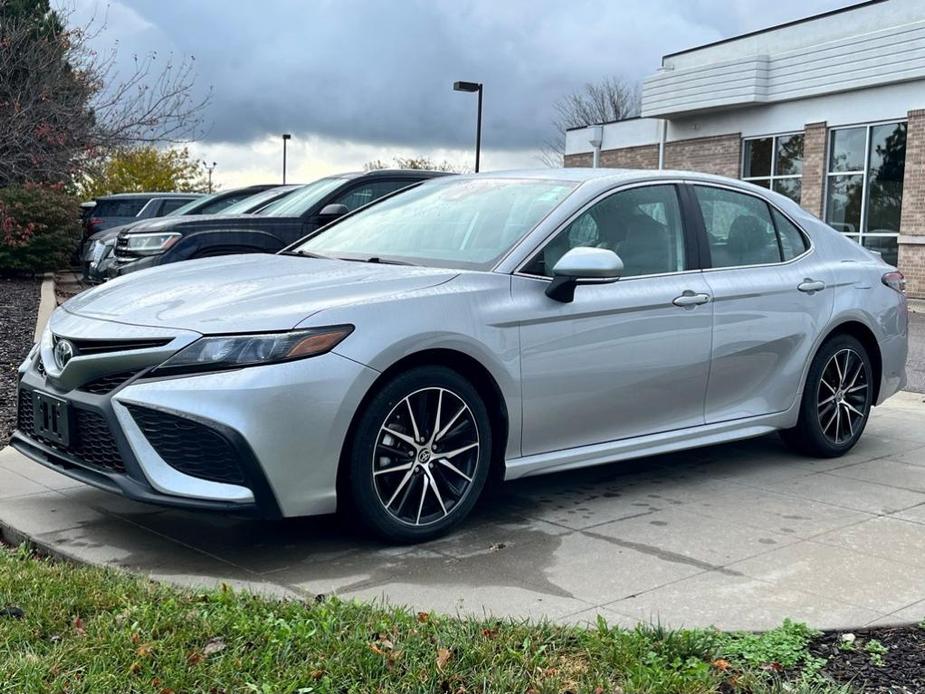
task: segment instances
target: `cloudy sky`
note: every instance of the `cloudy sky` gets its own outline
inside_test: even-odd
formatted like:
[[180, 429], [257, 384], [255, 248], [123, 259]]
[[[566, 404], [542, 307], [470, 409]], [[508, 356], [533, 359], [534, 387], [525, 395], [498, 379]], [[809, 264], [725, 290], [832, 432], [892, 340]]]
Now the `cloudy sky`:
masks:
[[655, 71], [663, 54], [850, 4], [851, 0], [480, 0], [71, 0], [75, 22], [105, 18], [105, 29], [95, 41], [100, 51], [116, 46], [120, 63], [127, 64], [137, 55], [157, 51], [158, 58], [194, 56], [199, 90], [212, 90], [204, 135], [191, 147], [197, 156], [218, 163], [214, 179], [223, 186], [278, 180], [281, 166], [280, 132], [292, 132], [289, 150], [289, 180], [308, 181], [328, 173], [358, 169], [369, 160], [421, 154], [472, 166], [476, 96], [451, 91], [453, 80], [482, 81], [485, 85], [482, 170], [539, 165], [538, 154], [542, 142], [551, 135], [552, 106], [558, 98], [604, 76], [616, 75], [635, 81]]

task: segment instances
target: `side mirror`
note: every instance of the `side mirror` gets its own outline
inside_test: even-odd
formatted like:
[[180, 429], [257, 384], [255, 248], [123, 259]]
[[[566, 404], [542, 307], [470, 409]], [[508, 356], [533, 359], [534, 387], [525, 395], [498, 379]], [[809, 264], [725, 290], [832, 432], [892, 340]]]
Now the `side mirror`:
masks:
[[567, 303], [573, 301], [575, 288], [580, 284], [608, 283], [617, 281], [624, 271], [623, 262], [617, 254], [609, 249], [585, 247], [578, 247], [572, 249], [563, 255], [553, 268], [553, 279], [546, 290], [545, 294], [554, 300]]
[[343, 204], [332, 203], [323, 207], [318, 214], [318, 221], [321, 225], [326, 224], [348, 213], [349, 209]]

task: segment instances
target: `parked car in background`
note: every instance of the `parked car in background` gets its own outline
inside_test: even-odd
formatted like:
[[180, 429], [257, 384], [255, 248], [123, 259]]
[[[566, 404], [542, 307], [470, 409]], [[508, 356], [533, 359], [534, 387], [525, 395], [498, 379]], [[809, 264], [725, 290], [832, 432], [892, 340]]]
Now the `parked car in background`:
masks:
[[20, 368], [18, 428], [10, 445], [39, 463], [95, 486], [144, 501], [222, 512], [250, 512], [272, 517], [329, 513], [341, 507], [387, 539], [403, 541], [429, 540], [457, 525], [471, 510], [491, 474], [513, 479], [780, 432], [790, 446], [812, 456], [840, 457], [858, 443], [872, 409], [904, 386], [908, 315], [902, 275], [880, 258], [813, 217], [785, 196], [744, 182], [697, 173], [586, 169], [551, 169], [433, 179], [342, 218], [280, 254], [206, 259], [158, 269], [79, 294], [54, 312], [40, 342]]
[[444, 172], [407, 169], [351, 173], [321, 179], [266, 207], [256, 215], [236, 215], [226, 214], [203, 218], [175, 218], [155, 220], [133, 226], [131, 230], [120, 234], [116, 242], [112, 272], [116, 276], [146, 268], [194, 258], [243, 253], [275, 252], [342, 215], [396, 191], [430, 178], [449, 175]]
[[85, 224], [87, 220], [91, 217], [96, 204], [95, 200], [80, 202], [79, 209], [81, 227]]
[[103, 196], [96, 199], [92, 214], [87, 217], [84, 224], [84, 239], [88, 238], [99, 231], [130, 222], [136, 218], [147, 218], [163, 216], [202, 196], [202, 194], [193, 193], [153, 192], [151, 193], [122, 193]]
[[[205, 195], [194, 199], [163, 216], [170, 217], [217, 214], [233, 207], [235, 211], [252, 212], [292, 191], [285, 187], [275, 186], [267, 184], [258, 184]], [[84, 244], [81, 262], [85, 280], [93, 282], [102, 281], [106, 276], [106, 270], [113, 260], [111, 254], [117, 236], [121, 231], [130, 229], [134, 225], [145, 220], [137, 217], [132, 222], [102, 230], [90, 236]], [[265, 194], [258, 201], [255, 197], [260, 194]], [[245, 204], [241, 209], [235, 207], [240, 203]]]

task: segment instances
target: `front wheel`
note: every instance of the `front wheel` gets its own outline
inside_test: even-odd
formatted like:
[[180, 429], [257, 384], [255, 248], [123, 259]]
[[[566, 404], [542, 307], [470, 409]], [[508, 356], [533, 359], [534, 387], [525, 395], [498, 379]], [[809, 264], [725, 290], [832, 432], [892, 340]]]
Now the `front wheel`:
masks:
[[874, 399], [871, 361], [866, 349], [856, 338], [848, 335], [838, 335], [824, 343], [816, 355], [810, 367], [803, 395], [797, 427], [780, 432], [787, 445], [801, 452], [819, 457], [837, 457], [849, 451], [858, 441], [866, 425]]
[[486, 407], [477, 390], [460, 374], [444, 367], [429, 366], [410, 369], [387, 382], [367, 404], [360, 415], [349, 451], [349, 478], [353, 509], [367, 526], [380, 536], [392, 541], [417, 542], [435, 538], [461, 522], [474, 506], [486, 482], [492, 450], [491, 429]]

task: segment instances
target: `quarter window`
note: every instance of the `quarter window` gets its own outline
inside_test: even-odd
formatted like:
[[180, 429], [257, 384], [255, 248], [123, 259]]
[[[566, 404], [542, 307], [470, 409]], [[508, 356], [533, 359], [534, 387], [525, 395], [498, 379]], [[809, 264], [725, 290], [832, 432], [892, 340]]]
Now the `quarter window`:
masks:
[[772, 217], [780, 240], [782, 259], [786, 261], [796, 257], [805, 252], [808, 248], [806, 239], [803, 235], [793, 223], [777, 210], [772, 208]]
[[577, 247], [594, 247], [611, 249], [619, 255], [624, 265], [623, 277], [677, 272], [685, 269], [684, 235], [676, 188], [672, 184], [634, 188], [616, 193], [593, 205], [556, 235], [522, 270], [530, 275], [551, 276], [553, 267], [566, 252]]
[[747, 139], [743, 141], [743, 154], [742, 179], [763, 187], [771, 189], [788, 197], [798, 203], [800, 203], [803, 160], [804, 136], [801, 132], [792, 134]]
[[830, 225], [866, 247], [880, 252], [885, 260], [895, 266], [897, 259], [897, 238], [899, 231], [905, 159], [907, 125], [903, 122], [830, 130], [828, 174], [826, 194], [825, 219]]
[[784, 255], [767, 203], [757, 197], [720, 188], [695, 186], [696, 195], [702, 214], [709, 245], [713, 268], [737, 267], [781, 262]]

